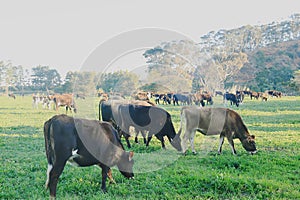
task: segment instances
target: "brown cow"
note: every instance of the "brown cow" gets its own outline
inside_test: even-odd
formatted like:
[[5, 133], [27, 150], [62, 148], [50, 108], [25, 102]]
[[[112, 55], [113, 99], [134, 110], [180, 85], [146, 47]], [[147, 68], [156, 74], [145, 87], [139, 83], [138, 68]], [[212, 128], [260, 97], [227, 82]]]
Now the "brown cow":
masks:
[[59, 107], [62, 106], [66, 106], [66, 114], [68, 111], [68, 109], [71, 111], [73, 107], [74, 112], [76, 113], [77, 111], [74, 99], [73, 94], [65, 94], [59, 95], [57, 94], [52, 97], [55, 104], [56, 111], [58, 112]]
[[136, 100], [149, 101], [150, 100], [149, 95], [150, 97], [150, 93], [141, 91], [137, 92], [137, 93], [132, 95], [132, 97]]
[[226, 137], [232, 149], [233, 154], [236, 154], [236, 151], [234, 147], [233, 139], [238, 138], [241, 142], [244, 148], [253, 155], [257, 151], [255, 141], [254, 142], [255, 137], [254, 135], [250, 135], [247, 128], [243, 122], [239, 114], [232, 110], [224, 108], [201, 108], [193, 106], [194, 107], [183, 107], [181, 110], [181, 126], [178, 135], [182, 134], [181, 133], [184, 127], [185, 131], [182, 142], [182, 149], [185, 154], [187, 149], [186, 144], [189, 138], [193, 154], [196, 153], [194, 146], [194, 140], [195, 132], [198, 131], [205, 135], [220, 135], [220, 142], [218, 152], [220, 154], [222, 149], [222, 145], [224, 141], [224, 137]]

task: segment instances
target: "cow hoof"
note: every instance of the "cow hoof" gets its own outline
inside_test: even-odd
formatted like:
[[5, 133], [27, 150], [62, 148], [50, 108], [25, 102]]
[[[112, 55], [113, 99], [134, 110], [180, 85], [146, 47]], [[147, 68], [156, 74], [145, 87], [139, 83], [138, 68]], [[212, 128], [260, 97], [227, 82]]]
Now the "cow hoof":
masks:
[[107, 190], [106, 189], [102, 189], [103, 194], [104, 193], [107, 193]]
[[197, 155], [197, 152], [192, 152], [193, 155]]

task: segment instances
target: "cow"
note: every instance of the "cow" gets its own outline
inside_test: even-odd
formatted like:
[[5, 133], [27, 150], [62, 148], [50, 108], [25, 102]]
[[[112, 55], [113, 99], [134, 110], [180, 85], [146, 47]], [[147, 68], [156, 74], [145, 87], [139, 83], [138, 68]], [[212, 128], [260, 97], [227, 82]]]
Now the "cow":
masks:
[[56, 115], [44, 123], [44, 134], [46, 154], [48, 163], [47, 176], [45, 187], [50, 189], [50, 198], [56, 198], [56, 190], [59, 177], [63, 171], [65, 164], [69, 162], [74, 165], [82, 167], [97, 165], [102, 168], [102, 183], [101, 188], [103, 192], [107, 192], [106, 185], [106, 180], [109, 176], [110, 181], [114, 182], [111, 173], [111, 167], [116, 165], [121, 173], [127, 178], [135, 178], [132, 169], [134, 161], [132, 160], [133, 152], [125, 152], [115, 129], [108, 122], [100, 122], [97, 120], [91, 120], [75, 118], [63, 114], [61, 115]]
[[243, 91], [241, 91], [237, 90], [236, 93], [237, 98], [240, 99], [240, 103], [244, 103], [243, 102], [245, 95]]
[[118, 115], [116, 115], [115, 119], [122, 132], [129, 135], [129, 126], [133, 126], [141, 130], [145, 130], [149, 131], [146, 146], [148, 146], [154, 134], [157, 138], [157, 139], [161, 141], [162, 148], [165, 149], [164, 136], [168, 136], [167, 137], [173, 147], [179, 151], [181, 150], [180, 138], [176, 134], [171, 118], [171, 116], [168, 112], [161, 108], [153, 106], [146, 106], [130, 104], [122, 104], [118, 106]]
[[205, 102], [203, 101], [207, 100], [206, 101], [207, 106], [208, 104], [213, 105], [213, 101], [212, 96], [210, 93], [202, 93], [202, 91], [198, 92], [196, 92], [193, 96], [193, 100], [196, 105], [201, 105], [203, 107], [205, 106]]
[[223, 102], [224, 104], [226, 100], [229, 100], [231, 105], [235, 104], [238, 108], [241, 101], [239, 97], [239, 96], [236, 95], [231, 93], [226, 92], [223, 97]]
[[258, 100], [259, 96], [259, 93], [258, 92], [252, 91], [250, 94], [250, 99], [252, 100], [254, 98]]
[[180, 101], [182, 105], [191, 105], [192, 101], [191, 95], [189, 94], [184, 94], [176, 93], [178, 94], [174, 94], [172, 100], [173, 98], [173, 105], [176, 106], [174, 105], [179, 105], [178, 101], [179, 103]]
[[[99, 105], [99, 120], [100, 120], [102, 115], [102, 120], [105, 121], [112, 123], [115, 128], [119, 131], [120, 137], [124, 135], [128, 148], [132, 148], [131, 147], [129, 140], [130, 135], [131, 134], [120, 131], [119, 124], [117, 124], [115, 117], [119, 116], [118, 106], [122, 104], [126, 105], [131, 104], [147, 106], [153, 106], [155, 105], [151, 102], [142, 101], [138, 100], [111, 100], [107, 101], [103, 100], [100, 100]], [[140, 131], [143, 137], [145, 145], [147, 141], [146, 138], [146, 134], [144, 129], [139, 129], [139, 127], [135, 127], [136, 134], [135, 137], [135, 142], [138, 143], [138, 135]]]
[[281, 92], [274, 90], [269, 90], [268, 93], [270, 96], [274, 97], [274, 96], [278, 98], [278, 97], [281, 98], [282, 94]]
[[10, 97], [14, 99], [16, 99], [16, 98], [15, 94], [11, 93], [10, 94], [9, 92], [8, 97]]
[[150, 99], [148, 94], [150, 93], [147, 92], [140, 91], [135, 94], [132, 94], [132, 97], [136, 100], [149, 101]]
[[51, 109], [51, 105], [53, 102], [53, 100], [52, 100], [50, 95], [46, 96], [44, 95], [40, 95], [36, 94], [38, 95], [33, 94], [32, 97], [32, 106], [34, 109], [38, 109], [38, 104], [42, 104], [43, 108], [43, 109], [48, 108], [49, 110]]
[[224, 137], [226, 137], [231, 147], [233, 155], [237, 153], [234, 147], [233, 139], [237, 138], [241, 141], [242, 145], [249, 153], [253, 154], [257, 152], [255, 141], [255, 135], [250, 135], [247, 128], [239, 114], [232, 110], [227, 108], [205, 108], [193, 107], [183, 107], [181, 110], [181, 123], [178, 135], [181, 136], [182, 131], [183, 127], [185, 131], [182, 141], [182, 152], [185, 154], [187, 150], [187, 141], [189, 138], [192, 151], [195, 155], [196, 153], [194, 146], [194, 140], [195, 132], [198, 131], [205, 135], [220, 135], [220, 141], [218, 151], [219, 154], [221, 154]]
[[76, 114], [77, 111], [74, 99], [73, 94], [65, 94], [59, 95], [57, 94], [53, 96], [53, 100], [55, 104], [56, 111], [58, 112], [59, 107], [62, 106], [66, 106], [66, 115], [68, 111], [68, 108], [71, 112], [72, 110], [73, 109]]

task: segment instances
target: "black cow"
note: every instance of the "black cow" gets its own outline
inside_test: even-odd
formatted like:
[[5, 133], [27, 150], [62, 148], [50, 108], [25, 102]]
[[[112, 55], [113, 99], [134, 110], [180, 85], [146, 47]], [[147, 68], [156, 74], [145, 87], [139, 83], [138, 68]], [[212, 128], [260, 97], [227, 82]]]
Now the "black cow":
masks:
[[191, 105], [192, 103], [192, 96], [188, 94], [182, 94], [176, 93], [178, 94], [174, 94], [173, 97], [173, 105], [176, 106], [174, 105], [179, 105], [178, 101], [179, 103], [180, 101], [182, 105]]
[[225, 100], [229, 100], [231, 105], [235, 104], [237, 107], [239, 106], [240, 102], [240, 98], [238, 98], [238, 96], [234, 94], [230, 93], [225, 93], [223, 97], [223, 101], [225, 104]]
[[12, 99], [16, 99], [16, 97], [13, 93], [9, 93], [8, 96], [9, 97], [14, 98]]
[[120, 171], [125, 177], [130, 178], [135, 177], [132, 171], [133, 163], [132, 157], [134, 152], [125, 152], [115, 129], [108, 122], [100, 122], [96, 120], [78, 119], [64, 115], [56, 115], [44, 123], [44, 133], [46, 154], [48, 162], [47, 179], [45, 187], [50, 189], [50, 197], [56, 197], [56, 189], [59, 177], [61, 174], [67, 161], [71, 162], [75, 165], [85, 167], [83, 166], [99, 165], [102, 169], [102, 184], [101, 189], [106, 193], [106, 182], [107, 176], [113, 181], [110, 168], [116, 164]]
[[[116, 122], [122, 130], [120, 131], [128, 133], [124, 135], [129, 135], [129, 127], [132, 126], [141, 130], [149, 131], [146, 146], [148, 146], [154, 134], [161, 142], [163, 148], [165, 148], [164, 139], [163, 137], [166, 135], [173, 147], [179, 151], [181, 151], [181, 140], [176, 134], [171, 118], [170, 114], [162, 108], [151, 106], [145, 106], [129, 104], [127, 105], [119, 105], [118, 110], [118, 114], [116, 118]], [[128, 140], [128, 138], [125, 139]]]
[[[132, 148], [131, 147], [129, 140], [130, 135], [128, 132], [124, 132], [120, 131], [120, 128], [116, 121], [116, 117], [118, 117], [119, 113], [118, 109], [119, 105], [126, 105], [130, 104], [146, 106], [153, 106], [155, 105], [151, 102], [136, 100], [108, 100], [110, 101], [101, 100], [99, 103], [99, 120], [100, 120], [102, 115], [102, 120], [105, 121], [110, 122], [114, 127], [114, 128], [118, 130], [119, 134], [120, 137], [124, 136], [127, 144], [128, 148]], [[137, 144], [138, 142], [138, 135], [140, 131], [144, 139], [144, 141], [145, 145], [147, 141], [146, 138], [146, 134], [144, 129], [140, 129], [139, 127], [134, 127], [136, 132], [135, 141]]]

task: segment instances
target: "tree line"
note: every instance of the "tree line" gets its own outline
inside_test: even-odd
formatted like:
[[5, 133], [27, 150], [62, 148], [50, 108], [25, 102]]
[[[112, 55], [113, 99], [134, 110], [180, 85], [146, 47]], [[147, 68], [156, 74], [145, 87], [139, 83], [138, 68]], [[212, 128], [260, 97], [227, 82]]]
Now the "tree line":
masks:
[[92, 95], [99, 91], [108, 92], [121, 92], [128, 95], [137, 88], [139, 83], [138, 76], [128, 71], [120, 71], [102, 74], [94, 72], [68, 71], [64, 78], [56, 69], [54, 69], [48, 66], [37, 66], [30, 69], [26, 69], [20, 65], [16, 66], [9, 61], [0, 61], [0, 93], [8, 95], [9, 93], [13, 93], [21, 95], [24, 95], [36, 93], [42, 93], [46, 94], [49, 93], [80, 93], [87, 95]]

